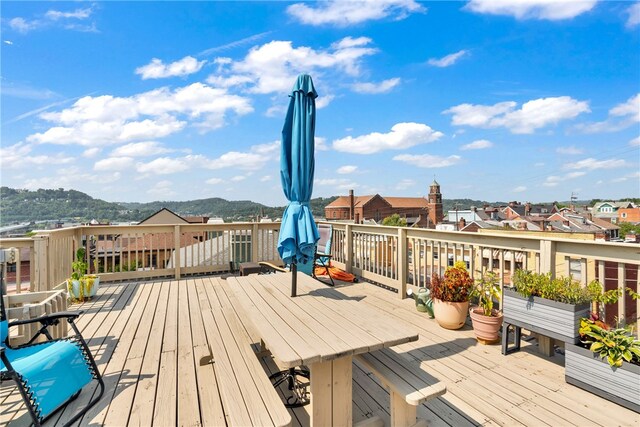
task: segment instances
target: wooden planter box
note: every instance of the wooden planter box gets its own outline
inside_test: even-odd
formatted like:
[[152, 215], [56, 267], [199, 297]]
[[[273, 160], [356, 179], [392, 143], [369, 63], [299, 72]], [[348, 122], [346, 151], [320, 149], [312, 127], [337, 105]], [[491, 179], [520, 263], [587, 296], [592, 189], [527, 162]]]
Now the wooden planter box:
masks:
[[610, 401], [617, 403], [636, 412], [640, 412], [640, 366], [624, 362], [620, 368], [612, 368], [606, 360], [602, 360], [599, 355], [585, 348], [568, 343], [565, 347], [565, 381]]
[[563, 341], [567, 343], [578, 343], [580, 319], [589, 316], [590, 304], [586, 303], [579, 305], [568, 304], [549, 300], [538, 297], [525, 298], [513, 289], [504, 288], [503, 297], [503, 305], [504, 323], [511, 324], [516, 324], [529, 330], [551, 338]]
[[[56, 291], [34, 292], [8, 295], [4, 297], [7, 314], [9, 321], [30, 319], [67, 310], [67, 292], [63, 290]], [[40, 328], [41, 323], [32, 323], [11, 328], [9, 336], [9, 344], [14, 347], [27, 343]], [[48, 329], [54, 339], [67, 337], [68, 325], [66, 320], [61, 320], [59, 324]], [[47, 337], [40, 337], [40, 341], [45, 340]]]

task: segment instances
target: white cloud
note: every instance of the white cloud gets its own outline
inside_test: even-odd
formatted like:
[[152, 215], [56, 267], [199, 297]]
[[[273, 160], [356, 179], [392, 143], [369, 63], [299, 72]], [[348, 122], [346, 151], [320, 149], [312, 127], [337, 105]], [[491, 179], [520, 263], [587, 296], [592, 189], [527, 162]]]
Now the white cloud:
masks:
[[412, 13], [423, 12], [427, 10], [414, 0], [382, 0], [361, 2], [332, 0], [316, 3], [318, 7], [311, 7], [304, 3], [297, 3], [287, 7], [287, 12], [293, 17], [306, 24], [315, 26], [326, 25], [347, 26], [361, 23], [372, 20], [379, 20], [388, 17], [398, 20], [404, 19]]
[[247, 177], [242, 175], [238, 175], [231, 178], [230, 181], [235, 182], [240, 182], [245, 180], [246, 178]]
[[56, 176], [48, 176], [28, 179], [19, 187], [34, 190], [40, 188], [65, 188], [78, 189], [78, 183], [82, 183], [85, 185], [90, 185], [95, 190], [97, 186], [112, 183], [121, 179], [121, 172], [115, 172], [112, 173], [102, 172], [98, 174], [94, 172], [86, 173], [69, 173], [69, 167], [58, 170]]
[[10, 40], [3, 40], [3, 44], [4, 43], [8, 45], [13, 45], [13, 42]]
[[638, 136], [629, 141], [629, 145], [632, 146], [640, 146], [640, 136]]
[[556, 152], [560, 154], [575, 155], [581, 154], [585, 151], [581, 149], [574, 146], [570, 146], [566, 147], [557, 147]]
[[548, 176], [542, 184], [543, 186], [548, 187], [554, 187], [558, 186], [561, 182], [580, 177], [586, 175], [586, 172], [580, 171], [570, 172], [564, 175], [560, 176], [554, 175]]
[[90, 25], [82, 25], [75, 23], [69, 23], [69, 20], [84, 20], [90, 17], [93, 13], [93, 9], [89, 7], [68, 12], [55, 10], [48, 10], [41, 19], [26, 19], [22, 17], [16, 17], [9, 20], [8, 23], [10, 28], [21, 33], [26, 33], [38, 29], [50, 27], [54, 27], [85, 32], [98, 32], [94, 22]]
[[357, 166], [351, 165], [346, 165], [338, 168], [336, 171], [339, 174], [350, 174], [355, 172], [358, 168]]
[[153, 175], [163, 175], [181, 172], [191, 168], [199, 166], [202, 167], [206, 166], [207, 160], [204, 156], [198, 155], [189, 155], [184, 157], [176, 158], [160, 157], [146, 163], [140, 162], [136, 164], [137, 173]]
[[452, 124], [457, 126], [464, 125], [475, 127], [488, 128], [504, 127], [516, 134], [529, 134], [540, 128], [574, 118], [580, 114], [590, 111], [587, 101], [579, 101], [567, 96], [542, 98], [529, 101], [523, 104], [520, 109], [515, 109], [517, 104], [511, 101], [498, 103], [494, 105], [483, 105], [461, 104], [444, 111], [443, 114], [452, 114]]
[[459, 59], [468, 54], [468, 50], [460, 50], [460, 51], [447, 55], [441, 58], [432, 58], [428, 60], [428, 64], [433, 66], [440, 67], [448, 67], [455, 64]]
[[470, 0], [465, 7], [467, 9], [477, 13], [499, 15], [505, 15], [512, 16], [519, 20], [533, 19], [554, 21], [559, 20], [570, 19], [589, 11], [596, 5], [597, 0], [499, 0]]
[[208, 161], [206, 167], [210, 169], [236, 168], [249, 171], [253, 171], [261, 169], [268, 162], [275, 159], [279, 156], [280, 141], [275, 141], [271, 143], [255, 145], [250, 148], [250, 152], [245, 152], [231, 151], [226, 153], [215, 159]]
[[512, 192], [516, 193], [520, 193], [526, 191], [527, 189], [527, 187], [525, 186], [518, 186], [514, 188], [513, 187]]
[[146, 193], [155, 197], [159, 197], [163, 200], [168, 200], [168, 197], [176, 195], [175, 187], [171, 181], [163, 180], [158, 182], [151, 188]]
[[396, 184], [395, 189], [400, 191], [405, 190], [411, 187], [415, 186], [416, 182], [414, 180], [410, 179], [402, 179], [401, 181]]
[[333, 141], [333, 148], [338, 151], [362, 154], [370, 154], [385, 150], [398, 150], [408, 148], [420, 144], [430, 143], [442, 137], [443, 133], [434, 130], [425, 124], [415, 123], [398, 123], [392, 127], [390, 132], [386, 133], [382, 133], [376, 132], [356, 137], [355, 138], [350, 136]]
[[592, 158], [588, 158], [572, 163], [566, 163], [564, 166], [565, 169], [585, 169], [589, 170], [604, 169], [611, 169], [623, 167], [627, 166], [627, 162], [622, 159], [617, 159], [599, 160]]
[[328, 106], [335, 97], [334, 95], [325, 95], [323, 96], [319, 96], [316, 100], [316, 108], [318, 109], [322, 109]]
[[345, 190], [358, 188], [360, 185], [351, 180], [340, 178], [342, 179], [332, 178], [327, 179], [318, 179], [314, 180], [314, 185], [321, 186], [329, 186], [335, 189], [340, 190]]
[[134, 159], [130, 157], [109, 157], [104, 159], [98, 160], [94, 165], [93, 169], [96, 171], [119, 171], [128, 170], [134, 167]]
[[207, 180], [204, 182], [211, 185], [216, 185], [224, 182], [224, 180], [220, 178], [211, 178]]
[[272, 178], [272, 176], [268, 175], [266, 175], [261, 178], [260, 177], [260, 182], [266, 182], [271, 180]]
[[474, 150], [487, 149], [492, 147], [495, 145], [491, 142], [483, 139], [484, 140], [477, 140], [472, 142], [468, 144], [463, 145], [460, 149], [463, 150]]
[[245, 115], [253, 111], [248, 98], [230, 94], [225, 89], [215, 88], [199, 83], [171, 90], [165, 87], [127, 97], [117, 97], [106, 95], [94, 97], [86, 96], [79, 99], [70, 107], [57, 112], [47, 112], [40, 114], [41, 118], [55, 124], [51, 129], [28, 136], [27, 141], [37, 143], [66, 144], [78, 144], [88, 146], [102, 146], [149, 139], [161, 138], [182, 130], [187, 124], [187, 120], [199, 127], [213, 129], [224, 126], [227, 114]]
[[53, 154], [33, 154], [34, 147], [30, 144], [20, 142], [10, 146], [0, 146], [0, 168], [3, 170], [13, 169], [11, 170], [24, 170], [25, 168], [56, 165], [61, 164], [72, 164], [77, 159], [67, 156], [63, 153]]
[[373, 41], [366, 37], [353, 38], [347, 37], [337, 42], [332, 44], [330, 48], [317, 50], [307, 46], [293, 47], [292, 41], [272, 41], [260, 46], [253, 47], [241, 61], [223, 61], [216, 73], [208, 77], [207, 82], [217, 87], [246, 86], [249, 92], [261, 94], [277, 93], [281, 94], [289, 92], [298, 74], [307, 73], [313, 75], [316, 83], [324, 77], [325, 71], [353, 77], [361, 75], [361, 62], [364, 57], [375, 54], [378, 50], [369, 46]]
[[146, 141], [144, 142], [131, 143], [118, 147], [111, 152], [111, 156], [116, 157], [120, 157], [124, 156], [129, 157], [143, 157], [167, 153], [173, 151], [164, 147], [159, 142], [153, 141]]
[[439, 168], [452, 166], [460, 162], [461, 156], [453, 155], [446, 157], [438, 156], [426, 154], [418, 155], [402, 154], [404, 155], [396, 155], [392, 160], [401, 161], [422, 168]]
[[8, 23], [10, 28], [17, 31], [21, 33], [26, 33], [39, 27], [43, 24], [38, 20], [27, 20], [21, 17], [16, 17], [11, 19], [10, 19]]
[[617, 105], [609, 110], [608, 116], [606, 120], [599, 122], [578, 125], [577, 127], [587, 133], [610, 132], [618, 131], [626, 128], [636, 123], [640, 123], [640, 92], [634, 96], [631, 97], [626, 101]]
[[98, 155], [101, 151], [101, 149], [96, 147], [92, 147], [94, 148], [89, 148], [83, 151], [82, 156], [88, 158], [92, 158]]
[[317, 137], [316, 135], [314, 144], [315, 146], [315, 150], [318, 151], [326, 151], [330, 150], [329, 146], [327, 145], [326, 138], [322, 137]]
[[55, 21], [61, 19], [78, 19], [80, 20], [88, 18], [92, 15], [93, 11], [92, 8], [86, 8], [82, 9], [77, 9], [71, 12], [66, 12], [54, 10], [50, 10], [46, 12], [45, 17]]
[[204, 65], [207, 61], [199, 61], [191, 56], [187, 56], [179, 60], [165, 65], [159, 58], [153, 58], [149, 64], [140, 67], [135, 70], [135, 73], [142, 76], [142, 79], [154, 79], [181, 76], [186, 76], [198, 72]]
[[391, 78], [378, 83], [370, 82], [359, 83], [355, 83], [352, 85], [352, 89], [354, 92], [366, 94], [374, 94], [387, 93], [399, 84], [400, 84], [401, 80], [400, 78]]
[[636, 2], [630, 6], [627, 10], [627, 12], [629, 16], [627, 21], [626, 24], [627, 27], [632, 28], [640, 24], [640, 2]]

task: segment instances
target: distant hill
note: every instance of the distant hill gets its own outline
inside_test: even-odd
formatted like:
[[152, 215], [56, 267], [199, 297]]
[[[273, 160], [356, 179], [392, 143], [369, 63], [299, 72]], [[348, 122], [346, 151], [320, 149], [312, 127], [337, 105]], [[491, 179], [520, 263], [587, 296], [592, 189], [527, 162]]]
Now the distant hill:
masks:
[[[219, 198], [213, 198], [180, 202], [116, 203], [95, 199], [84, 193], [75, 190], [53, 189], [41, 189], [34, 191], [12, 189], [7, 187], [0, 187], [0, 225], [7, 225], [19, 222], [44, 221], [69, 221], [86, 222], [92, 219], [114, 221], [141, 221], [155, 212], [165, 207], [181, 215], [200, 215], [212, 217], [221, 217], [227, 221], [250, 220], [260, 214], [273, 218], [281, 217], [285, 207], [269, 207], [252, 201], [230, 201]], [[310, 204], [314, 215], [324, 217], [324, 207], [336, 198], [314, 198]]]
[[[212, 217], [221, 217], [226, 221], [245, 221], [254, 219], [258, 215], [263, 215], [274, 219], [282, 216], [284, 207], [270, 207], [253, 201], [231, 201], [220, 198], [214, 198], [177, 202], [173, 201], [141, 203], [109, 202], [94, 198], [80, 191], [59, 189], [39, 189], [35, 191], [21, 190], [0, 186], [0, 227], [16, 223], [36, 221], [64, 221], [87, 222], [93, 219], [102, 221], [106, 220], [115, 222], [140, 221], [163, 208], [167, 208], [180, 215], [200, 215]], [[470, 199], [443, 199], [444, 213], [457, 207], [461, 210], [468, 209], [472, 206], [480, 208], [485, 205], [500, 206], [508, 202], [492, 202]], [[324, 218], [324, 207], [338, 197], [311, 199], [311, 206], [314, 217]], [[573, 201], [577, 205], [592, 205], [596, 200]], [[568, 206], [570, 201], [554, 202], [561, 206]]]

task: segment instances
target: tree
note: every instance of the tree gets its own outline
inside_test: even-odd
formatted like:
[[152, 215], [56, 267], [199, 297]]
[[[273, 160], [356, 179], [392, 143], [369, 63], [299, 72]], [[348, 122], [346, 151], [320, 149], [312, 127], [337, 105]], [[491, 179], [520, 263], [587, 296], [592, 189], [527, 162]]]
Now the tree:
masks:
[[399, 214], [394, 214], [392, 215], [384, 218], [381, 225], [388, 226], [405, 227], [407, 226], [407, 222], [405, 218], [401, 218]]
[[617, 224], [620, 228], [619, 233], [620, 237], [624, 239], [627, 234], [640, 234], [640, 224], [635, 224], [626, 222], [622, 222]]

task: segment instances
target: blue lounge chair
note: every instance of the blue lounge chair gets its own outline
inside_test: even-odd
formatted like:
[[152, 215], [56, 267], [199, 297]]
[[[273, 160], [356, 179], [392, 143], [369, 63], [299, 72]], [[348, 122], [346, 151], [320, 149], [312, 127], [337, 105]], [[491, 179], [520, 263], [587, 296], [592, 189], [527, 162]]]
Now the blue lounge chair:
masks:
[[[69, 426], [78, 420], [101, 398], [104, 391], [104, 384], [98, 369], [86, 343], [74, 322], [82, 312], [62, 312], [38, 318], [9, 322], [7, 316], [3, 298], [5, 291], [2, 275], [0, 268], [0, 378], [2, 382], [10, 380], [14, 381], [26, 405], [35, 426], [39, 426], [49, 417], [79, 395], [81, 390], [92, 381], [97, 380], [101, 391], [78, 413], [64, 425]], [[14, 348], [10, 347], [8, 336], [10, 327], [39, 322], [41, 327], [28, 343]], [[64, 339], [52, 339], [47, 328], [57, 324], [65, 318], [71, 326], [74, 334]], [[46, 342], [35, 342], [41, 336], [48, 338]]]

